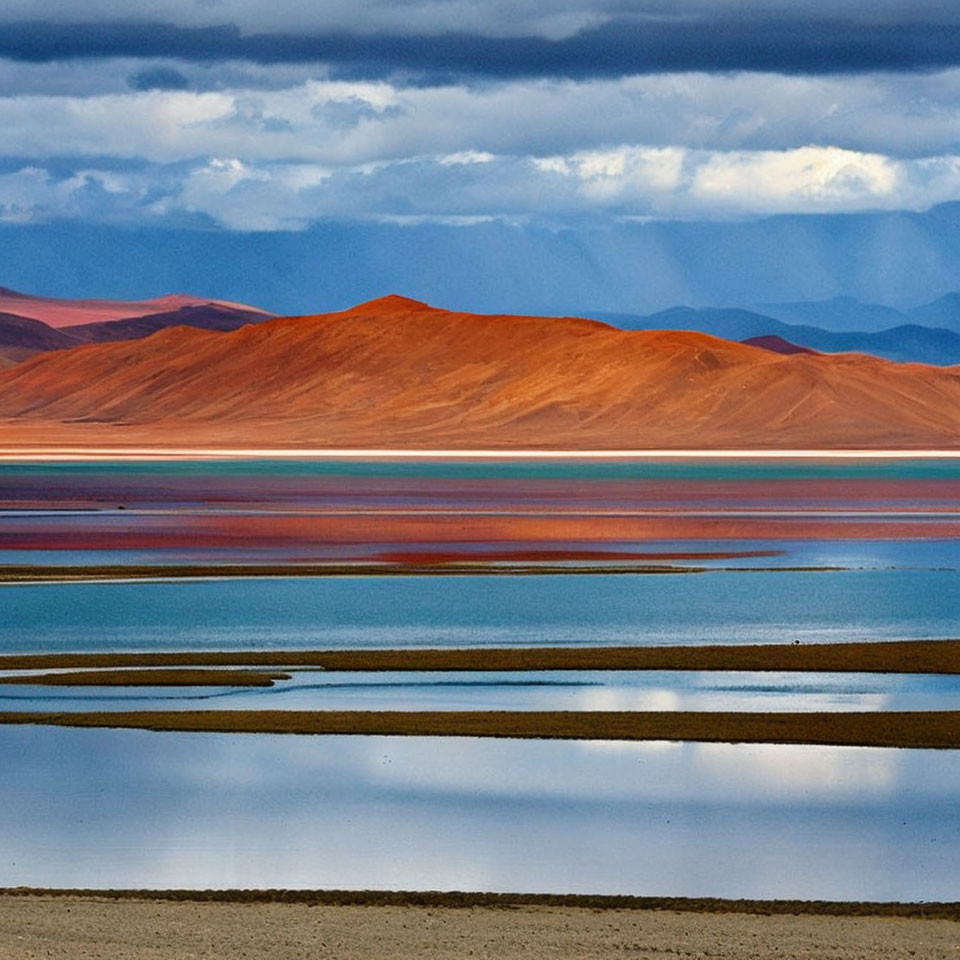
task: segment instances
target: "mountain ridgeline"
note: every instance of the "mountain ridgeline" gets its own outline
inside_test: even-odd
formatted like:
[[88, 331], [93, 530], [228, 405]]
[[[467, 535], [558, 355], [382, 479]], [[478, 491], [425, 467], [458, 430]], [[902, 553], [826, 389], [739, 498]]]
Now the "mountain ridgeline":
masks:
[[[820, 301], [699, 308], [681, 306], [646, 315], [586, 311], [586, 315], [624, 329], [668, 329], [697, 331], [728, 339], [761, 344], [767, 339], [783, 352], [783, 342], [808, 350], [826, 353], [861, 352], [893, 360], [948, 366], [960, 364], [960, 292], [905, 311], [843, 297]], [[211, 300], [180, 294], [139, 301], [65, 300], [27, 295], [0, 286], [0, 369], [38, 353], [105, 341], [141, 339], [167, 327], [181, 325], [226, 332], [276, 315], [258, 308], [222, 300]]]

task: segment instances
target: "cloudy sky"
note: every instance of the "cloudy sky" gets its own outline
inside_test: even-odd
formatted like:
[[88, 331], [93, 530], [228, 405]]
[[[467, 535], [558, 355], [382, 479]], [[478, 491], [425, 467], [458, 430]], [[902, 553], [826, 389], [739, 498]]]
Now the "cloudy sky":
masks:
[[272, 0], [156, 0], [148, 6], [110, 0], [3, 0], [0, 17], [0, 222], [23, 225], [64, 221], [237, 231], [298, 231], [328, 221], [469, 225], [487, 221], [562, 226], [655, 219], [718, 220], [786, 213], [922, 210], [960, 197], [960, 5], [930, 0]]

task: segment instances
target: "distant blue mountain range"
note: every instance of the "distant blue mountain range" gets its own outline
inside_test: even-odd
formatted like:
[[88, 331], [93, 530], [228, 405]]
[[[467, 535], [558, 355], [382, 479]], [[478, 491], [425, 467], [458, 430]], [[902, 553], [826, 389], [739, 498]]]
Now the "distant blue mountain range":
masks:
[[647, 315], [593, 312], [589, 316], [625, 329], [666, 329], [695, 330], [732, 340], [743, 340], [774, 335], [799, 346], [823, 352], [864, 352], [902, 362], [917, 362], [950, 366], [960, 364], [960, 293], [950, 293], [930, 303], [904, 311], [881, 305], [865, 303], [846, 297], [817, 301], [760, 305], [754, 308], [707, 308], [677, 307]]
[[[906, 323], [941, 326], [958, 313], [947, 297], [931, 315], [900, 319], [868, 304], [887, 304], [902, 311], [960, 289], [960, 203], [949, 203], [921, 213], [894, 212], [835, 215], [784, 215], [744, 221], [666, 221], [595, 223], [560, 228], [499, 222], [466, 225], [322, 222], [302, 231], [244, 233], [221, 230], [139, 228], [61, 221], [31, 225], [0, 223], [0, 283], [50, 296], [141, 299], [171, 290], [187, 290], [204, 297], [257, 304], [279, 315], [339, 310], [393, 291], [453, 310], [553, 315], [597, 310], [645, 315], [682, 303], [700, 307], [739, 306], [787, 323], [875, 332]], [[831, 302], [835, 317], [806, 315], [803, 302]], [[851, 326], [850, 316], [865, 313]]]
[[[184, 289], [206, 298], [255, 303], [281, 315], [332, 312], [394, 291], [447, 309], [494, 313], [594, 316], [627, 327], [687, 327], [735, 339], [774, 335], [818, 351], [863, 350], [893, 359], [951, 365], [960, 363], [960, 291], [960, 244], [960, 203], [947, 203], [926, 211], [831, 215], [783, 215], [743, 221], [648, 221], [556, 228], [495, 221], [457, 226], [437, 223], [322, 222], [300, 232], [239, 233], [222, 230], [139, 228], [61, 221], [30, 225], [0, 223], [0, 283], [50, 296], [139, 299]], [[11, 339], [28, 335], [17, 329]]]

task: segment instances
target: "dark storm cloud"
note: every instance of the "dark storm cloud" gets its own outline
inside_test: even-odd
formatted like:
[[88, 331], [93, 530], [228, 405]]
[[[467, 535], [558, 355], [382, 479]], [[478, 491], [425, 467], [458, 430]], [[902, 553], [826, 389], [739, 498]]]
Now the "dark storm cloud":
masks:
[[535, 36], [498, 37], [447, 33], [438, 35], [325, 33], [283, 34], [244, 34], [235, 26], [191, 27], [121, 23], [60, 24], [45, 22], [5, 24], [0, 34], [0, 56], [34, 62], [101, 57], [172, 57], [192, 61], [243, 60], [261, 63], [327, 62], [349, 77], [376, 77], [400, 74], [454, 79], [465, 76], [504, 78], [531, 76], [604, 77], [671, 71], [768, 71], [794, 74], [924, 70], [960, 64], [960, 23], [874, 23], [776, 18], [764, 20], [729, 19], [670, 21], [615, 20], [559, 40]]
[[128, 78], [128, 85], [133, 89], [142, 91], [149, 90], [184, 90], [189, 88], [190, 84], [188, 79], [179, 71], [169, 67], [159, 66], [140, 70]]

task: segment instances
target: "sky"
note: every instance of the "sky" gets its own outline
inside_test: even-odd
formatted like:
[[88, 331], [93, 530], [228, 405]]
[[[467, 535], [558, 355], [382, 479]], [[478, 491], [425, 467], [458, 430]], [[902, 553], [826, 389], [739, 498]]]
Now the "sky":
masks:
[[3, 0], [0, 17], [0, 224], [9, 227], [67, 224], [110, 229], [309, 234], [320, 224], [466, 228], [492, 223], [523, 231], [587, 231], [648, 222], [717, 223], [786, 215], [823, 217], [925, 210], [960, 199], [960, 5], [932, 0], [271, 0], [158, 0], [146, 6], [111, 0]]

